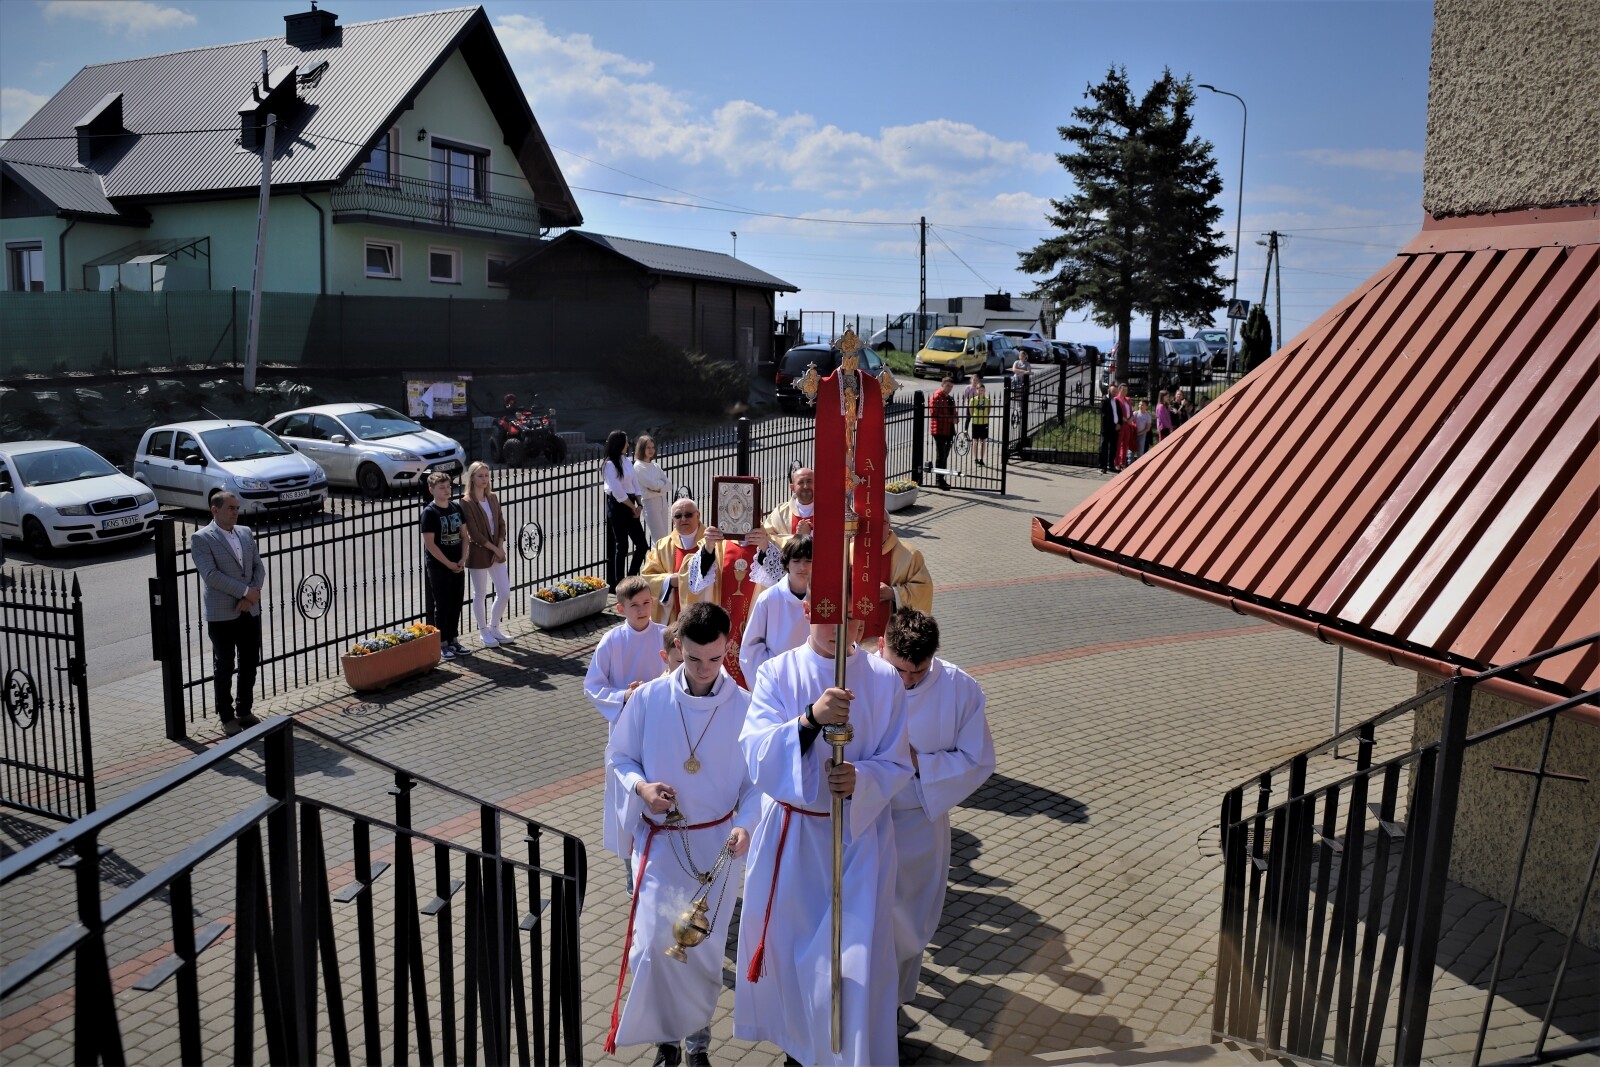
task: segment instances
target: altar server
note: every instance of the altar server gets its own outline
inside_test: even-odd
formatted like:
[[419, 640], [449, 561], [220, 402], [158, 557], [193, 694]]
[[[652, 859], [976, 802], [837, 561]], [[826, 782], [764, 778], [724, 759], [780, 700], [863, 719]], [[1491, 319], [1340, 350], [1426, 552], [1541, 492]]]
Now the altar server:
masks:
[[[889, 801], [913, 774], [904, 730], [904, 689], [887, 662], [854, 647], [863, 626], [850, 623], [850, 644], [836, 653], [847, 656], [845, 688], [833, 688], [836, 627], [813, 624], [806, 644], [774, 658], [759, 671], [741, 743], [752, 780], [763, 795], [761, 819], [754, 832], [741, 922], [735, 1003], [735, 1037], [772, 1042], [806, 1067], [837, 1064], [891, 1064], [898, 1061], [893, 917], [895, 855]], [[834, 796], [844, 797], [842, 1052], [834, 1054], [830, 1034], [831, 1008], [832, 838], [830, 808]], [[824, 724], [848, 722], [854, 731], [839, 768], [831, 767], [832, 748], [820, 737]]]
[[879, 639], [879, 655], [896, 670], [906, 691], [906, 726], [914, 772], [911, 782], [894, 796], [891, 806], [898, 862], [894, 920], [900, 1003], [908, 1003], [915, 997], [924, 949], [938, 929], [947, 888], [951, 843], [949, 812], [982, 785], [995, 768], [994, 746], [986, 717], [986, 696], [976, 681], [961, 669], [936, 657], [940, 636], [937, 621], [921, 612], [903, 607], [891, 616], [885, 636]]
[[[679, 617], [677, 642], [684, 660], [677, 669], [638, 688], [620, 712], [607, 753], [607, 776], [618, 784], [619, 815], [630, 829], [635, 883], [606, 1052], [615, 1052], [617, 1045], [657, 1043], [656, 1066], [675, 1067], [686, 1051], [690, 1067], [708, 1064], [709, 1027], [721, 986], [727, 931], [740, 885], [742, 862], [760, 806], [743, 761], [739, 740], [750, 698], [722, 668], [729, 636], [729, 617], [717, 604], [694, 604]], [[703, 902], [702, 920], [710, 934], [698, 943], [675, 936], [674, 924], [695, 913], [695, 900]], [[634, 977], [624, 1006], [620, 1001], [628, 973]], [[679, 929], [699, 933], [687, 923]]]

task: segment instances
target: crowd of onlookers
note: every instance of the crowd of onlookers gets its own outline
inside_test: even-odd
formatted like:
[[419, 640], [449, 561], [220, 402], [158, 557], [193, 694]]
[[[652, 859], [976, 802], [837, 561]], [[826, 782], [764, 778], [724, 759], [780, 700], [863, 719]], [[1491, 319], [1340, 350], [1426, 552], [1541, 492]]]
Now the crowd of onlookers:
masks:
[[1153, 413], [1147, 399], [1131, 400], [1127, 384], [1113, 384], [1101, 402], [1101, 434], [1099, 469], [1105, 473], [1119, 472], [1184, 423], [1194, 413], [1189, 401], [1181, 390], [1160, 392]]

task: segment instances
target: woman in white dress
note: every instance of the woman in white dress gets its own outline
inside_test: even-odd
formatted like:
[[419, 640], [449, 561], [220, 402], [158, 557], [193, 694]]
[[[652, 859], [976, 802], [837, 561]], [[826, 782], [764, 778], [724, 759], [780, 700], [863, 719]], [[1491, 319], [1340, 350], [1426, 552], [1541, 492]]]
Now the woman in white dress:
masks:
[[635, 440], [633, 469], [635, 482], [641, 494], [648, 539], [653, 543], [672, 532], [668, 516], [671, 488], [669, 479], [656, 462], [657, 448], [653, 438], [642, 434]]

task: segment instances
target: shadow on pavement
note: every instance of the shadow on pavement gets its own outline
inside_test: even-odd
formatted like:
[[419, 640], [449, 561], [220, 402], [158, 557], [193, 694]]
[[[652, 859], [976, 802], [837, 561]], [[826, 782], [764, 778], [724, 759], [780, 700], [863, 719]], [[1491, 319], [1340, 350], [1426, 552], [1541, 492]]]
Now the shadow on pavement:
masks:
[[1088, 809], [1083, 803], [1069, 796], [996, 772], [960, 806], [1014, 816], [1043, 815], [1054, 820], [1069, 824], [1080, 824], [1088, 822]]

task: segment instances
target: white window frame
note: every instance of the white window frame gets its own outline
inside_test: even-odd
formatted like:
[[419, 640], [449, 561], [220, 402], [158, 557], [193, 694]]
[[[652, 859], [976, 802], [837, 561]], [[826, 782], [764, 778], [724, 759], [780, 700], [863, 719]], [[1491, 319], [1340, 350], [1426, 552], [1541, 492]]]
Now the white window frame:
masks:
[[485, 256], [485, 287], [507, 289], [510, 285], [505, 281], [495, 282], [490, 279], [490, 264], [494, 261], [498, 261], [503, 264], [503, 268], [508, 268], [514, 260], [509, 256], [501, 254], [490, 253]]
[[14, 253], [38, 251], [40, 255], [40, 266], [41, 274], [39, 279], [44, 286], [44, 290], [48, 291], [48, 271], [45, 258], [43, 237], [37, 238], [18, 238], [5, 241], [5, 285], [7, 291], [22, 292], [32, 292], [36, 290], [20, 287], [14, 269]]
[[365, 181], [370, 184], [378, 184], [389, 186], [397, 184], [399, 158], [400, 128], [398, 124], [388, 130], [385, 139], [385, 145], [387, 152], [387, 170], [381, 174], [370, 169], [371, 159], [364, 164], [362, 170]]
[[[461, 139], [447, 136], [429, 135], [429, 180], [452, 189], [451, 198], [477, 203], [487, 203], [491, 195], [491, 176], [493, 169], [493, 155], [492, 146], [479, 144]], [[475, 196], [455, 194], [449, 182], [448, 167], [442, 183], [434, 171], [438, 164], [433, 155], [435, 146], [460, 150], [480, 155], [483, 161], [481, 187]]]
[[[462, 275], [462, 251], [458, 248], [447, 246], [429, 246], [428, 252], [429, 258], [428, 266], [430, 282], [441, 284], [461, 284], [463, 280]], [[433, 271], [433, 255], [450, 255], [453, 266], [452, 276], [448, 277], [436, 276]]]
[[[400, 242], [368, 238], [364, 241], [363, 254], [364, 278], [375, 280], [401, 280], [403, 276], [402, 259], [403, 246]], [[375, 246], [387, 248], [391, 251], [393, 272], [389, 274], [374, 273], [367, 261], [367, 251]]]

